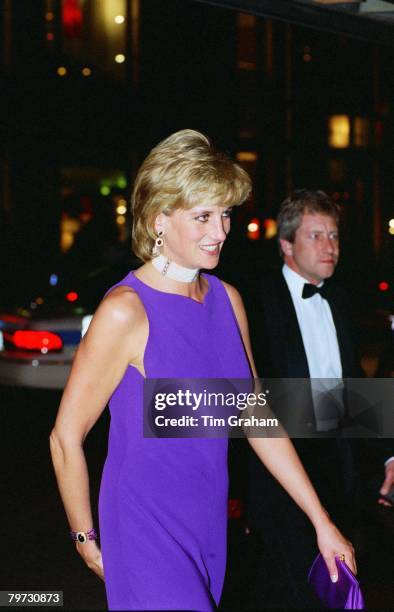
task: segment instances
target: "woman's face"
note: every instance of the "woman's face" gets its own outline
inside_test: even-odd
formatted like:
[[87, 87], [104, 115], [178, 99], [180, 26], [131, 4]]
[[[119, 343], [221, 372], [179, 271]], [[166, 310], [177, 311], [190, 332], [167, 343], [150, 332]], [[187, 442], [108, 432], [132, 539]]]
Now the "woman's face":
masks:
[[155, 226], [157, 232], [161, 230], [165, 233], [163, 237], [164, 242], [161, 253], [177, 264], [190, 268], [199, 268], [212, 269], [217, 266], [222, 246], [230, 230], [230, 219], [231, 207], [222, 206], [208, 202], [199, 204], [190, 209], [178, 209], [168, 216], [162, 213], [157, 217]]

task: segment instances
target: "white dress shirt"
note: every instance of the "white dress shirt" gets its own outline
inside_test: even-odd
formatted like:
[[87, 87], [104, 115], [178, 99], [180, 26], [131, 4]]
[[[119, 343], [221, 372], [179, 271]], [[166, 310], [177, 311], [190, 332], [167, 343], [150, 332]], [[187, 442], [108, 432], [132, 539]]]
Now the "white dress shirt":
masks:
[[[311, 382], [317, 431], [327, 431], [338, 427], [338, 421], [344, 416], [342, 368], [336, 330], [329, 303], [317, 293], [306, 299], [302, 298], [303, 285], [309, 282], [285, 264], [282, 271], [290, 292], [295, 309], [307, 359]], [[331, 392], [327, 402], [327, 390]]]

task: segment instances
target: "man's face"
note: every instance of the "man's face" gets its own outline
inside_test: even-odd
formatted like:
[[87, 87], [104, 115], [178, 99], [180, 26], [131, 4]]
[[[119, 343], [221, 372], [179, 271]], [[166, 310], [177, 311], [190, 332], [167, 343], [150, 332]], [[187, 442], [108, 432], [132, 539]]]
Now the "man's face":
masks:
[[316, 213], [317, 214], [304, 213], [299, 227], [296, 232], [294, 243], [291, 243], [286, 240], [280, 240], [285, 262], [288, 266], [311, 283], [317, 285], [323, 280], [332, 276], [338, 261], [339, 252], [338, 228], [335, 219], [327, 215]]

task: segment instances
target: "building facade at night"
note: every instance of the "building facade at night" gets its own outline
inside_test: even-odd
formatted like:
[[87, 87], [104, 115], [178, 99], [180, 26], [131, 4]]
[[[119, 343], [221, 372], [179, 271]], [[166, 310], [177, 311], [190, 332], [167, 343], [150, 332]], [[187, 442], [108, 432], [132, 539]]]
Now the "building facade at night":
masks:
[[[0, 125], [0, 218], [2, 226], [2, 257], [10, 277], [17, 273], [33, 278], [37, 273], [46, 272], [72, 248], [81, 229], [100, 215], [103, 230], [111, 225], [113, 239], [128, 245], [130, 231], [129, 196], [135, 170], [151, 146], [169, 133], [187, 127], [203, 130], [238, 159], [253, 176], [255, 187], [253, 200], [238, 212], [236, 232], [253, 240], [253, 253], [271, 253], [266, 244], [275, 240], [274, 218], [282, 198], [295, 186], [326, 189], [343, 206], [345, 221], [344, 246], [355, 256], [352, 270], [358, 273], [380, 260], [392, 263], [394, 238], [389, 227], [394, 196], [392, 143], [394, 132], [394, 48], [336, 34], [187, 0], [33, 0], [28, 9], [16, 0], [0, 0], [2, 117]], [[100, 250], [100, 238], [94, 248]]]

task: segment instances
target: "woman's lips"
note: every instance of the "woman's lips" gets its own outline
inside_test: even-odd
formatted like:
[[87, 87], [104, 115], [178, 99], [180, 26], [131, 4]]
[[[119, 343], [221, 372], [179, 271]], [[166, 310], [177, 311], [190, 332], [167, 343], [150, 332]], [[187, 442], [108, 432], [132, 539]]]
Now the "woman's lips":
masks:
[[217, 255], [219, 252], [219, 244], [215, 244], [217, 245], [200, 245], [200, 248], [203, 252], [208, 254], [209, 255]]

